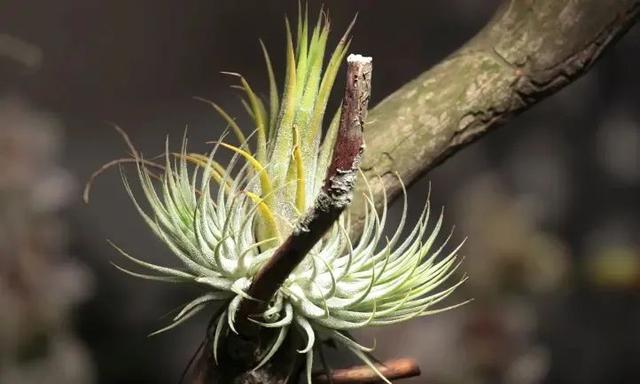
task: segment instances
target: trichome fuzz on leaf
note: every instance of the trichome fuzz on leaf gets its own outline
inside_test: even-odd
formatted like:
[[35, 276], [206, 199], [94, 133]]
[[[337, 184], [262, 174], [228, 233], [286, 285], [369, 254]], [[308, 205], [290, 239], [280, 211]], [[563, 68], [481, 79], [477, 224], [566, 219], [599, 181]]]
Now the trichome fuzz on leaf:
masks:
[[[287, 22], [287, 64], [283, 90], [280, 96], [267, 49], [262, 45], [270, 85], [268, 103], [263, 102], [242, 75], [236, 75], [254, 126], [249, 137], [232, 117], [216, 104], [206, 100], [228, 125], [233, 139], [225, 132], [206, 154], [188, 152], [186, 137], [179, 151], [172, 152], [167, 141], [163, 162], [146, 160], [127, 139], [131, 157], [108, 164], [135, 163], [142, 197], [136, 195], [126, 175], [122, 172], [124, 186], [139, 213], [149, 227], [167, 246], [178, 259], [180, 267], [165, 267], [135, 258], [113, 244], [116, 249], [135, 266], [148, 272], [140, 273], [118, 266], [120, 270], [137, 277], [164, 282], [194, 284], [203, 288], [204, 293], [183, 307], [168, 326], [154, 333], [161, 333], [182, 323], [213, 303], [221, 307], [220, 316], [213, 321], [213, 351], [217, 361], [221, 342], [229, 332], [238, 332], [237, 325], [243, 322], [277, 331], [268, 347], [256, 362], [256, 368], [268, 363], [292, 331], [302, 332], [305, 341], [298, 351], [306, 355], [307, 376], [310, 381], [315, 349], [322, 340], [330, 339], [353, 352], [384, 379], [368, 355], [373, 349], [358, 344], [347, 332], [363, 327], [388, 325], [462, 306], [437, 306], [467, 279], [456, 274], [461, 262], [458, 253], [460, 246], [445, 254], [445, 244], [434, 246], [443, 222], [442, 212], [436, 216], [435, 225], [429, 225], [433, 213], [428, 199], [417, 222], [406, 235], [407, 198], [405, 193], [401, 220], [389, 238], [384, 235], [388, 217], [386, 196], [381, 212], [376, 211], [371, 190], [363, 196], [368, 207], [361, 235], [355, 240], [350, 233], [350, 215], [341, 211], [350, 204], [352, 185], [358, 172], [357, 167], [340, 162], [340, 153], [354, 150], [340, 130], [347, 124], [363, 126], [365, 111], [344, 110], [349, 93], [349, 81], [342, 112], [338, 109], [323, 136], [323, 126], [328, 99], [350, 43], [348, 30], [326, 61], [325, 54], [330, 27], [326, 16], [322, 12], [315, 25], [310, 27], [306, 15], [299, 17], [295, 42]], [[331, 188], [340, 188], [330, 176], [348, 174], [348, 196], [337, 214], [294, 263], [275, 287], [261, 290], [249, 290], [259, 273], [269, 274], [268, 268], [285, 244], [301, 232], [313, 230], [308, 220], [315, 213], [322, 215], [320, 204], [324, 195], [331, 197]], [[230, 151], [234, 156], [223, 165], [216, 160], [220, 151]], [[256, 292], [266, 294], [260, 302], [250, 295]], [[351, 62], [364, 60], [355, 56]]]

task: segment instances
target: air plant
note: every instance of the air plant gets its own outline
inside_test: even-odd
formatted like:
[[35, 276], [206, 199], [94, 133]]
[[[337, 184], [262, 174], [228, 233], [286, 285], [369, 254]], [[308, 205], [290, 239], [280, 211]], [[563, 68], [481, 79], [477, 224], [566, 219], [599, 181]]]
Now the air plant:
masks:
[[[129, 143], [144, 199], [137, 198], [128, 179], [123, 172], [124, 187], [146, 224], [167, 246], [182, 264], [180, 268], [161, 266], [135, 258], [113, 244], [120, 253], [147, 274], [116, 266], [130, 275], [163, 282], [197, 284], [207, 292], [185, 305], [169, 325], [155, 333], [164, 332], [184, 322], [211, 304], [220, 305], [219, 315], [212, 324], [214, 358], [217, 362], [221, 342], [229, 332], [238, 332], [239, 314], [243, 302], [254, 300], [249, 289], [257, 274], [291, 234], [304, 229], [300, 223], [321, 192], [339, 135], [339, 110], [323, 134], [323, 124], [328, 101], [336, 76], [349, 48], [349, 27], [325, 65], [325, 54], [330, 27], [326, 15], [322, 13], [312, 30], [305, 16], [299, 15], [295, 45], [288, 22], [286, 27], [287, 35], [286, 75], [281, 98], [267, 50], [262, 46], [270, 85], [268, 105], [261, 99], [242, 76], [235, 74], [246, 97], [244, 103], [254, 124], [254, 131], [248, 137], [235, 120], [216, 104], [208, 101], [230, 127], [213, 145], [208, 154], [189, 153], [185, 137], [180, 152], [171, 152], [167, 141], [163, 164], [147, 160]], [[404, 205], [400, 222], [390, 238], [384, 236], [388, 216], [386, 194], [380, 212], [376, 209], [368, 182], [364, 176], [366, 212], [360, 236], [356, 238], [351, 234], [352, 224], [348, 210], [338, 218], [280, 285], [258, 314], [247, 319], [255, 327], [274, 330], [272, 340], [256, 364], [256, 369], [270, 361], [292, 331], [300, 331], [305, 341], [298, 351], [306, 356], [307, 379], [310, 383], [314, 351], [321, 341], [330, 339], [347, 348], [388, 382], [372, 362], [369, 348], [358, 343], [347, 333], [358, 328], [388, 325], [439, 312], [458, 306], [435, 307], [465, 281], [464, 277], [444, 286], [459, 267], [458, 247], [442, 257], [444, 246], [433, 246], [444, 222], [441, 212], [434, 227], [428, 230], [432, 211], [428, 199], [415, 226], [406, 235], [407, 199], [403, 186]], [[225, 166], [216, 160], [220, 151], [229, 151], [234, 155]], [[232, 145], [230, 133], [238, 143]]]

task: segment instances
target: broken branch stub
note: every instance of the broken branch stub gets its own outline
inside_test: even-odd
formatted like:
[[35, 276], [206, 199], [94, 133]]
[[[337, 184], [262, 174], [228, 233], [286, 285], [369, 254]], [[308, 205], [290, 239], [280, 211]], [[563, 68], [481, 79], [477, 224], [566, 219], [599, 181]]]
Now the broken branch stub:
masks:
[[332, 160], [328, 168], [323, 187], [313, 205], [301, 219], [287, 239], [280, 245], [271, 258], [257, 273], [247, 293], [254, 300], [243, 300], [239, 308], [238, 329], [244, 336], [255, 336], [257, 331], [256, 325], [247, 320], [262, 313], [270, 300], [294, 269], [305, 257], [314, 245], [322, 238], [352, 201], [359, 163], [364, 149], [363, 134], [364, 123], [366, 119], [371, 87], [372, 58], [352, 54], [347, 59], [347, 74], [346, 87], [342, 106], [339, 129], [334, 148]]

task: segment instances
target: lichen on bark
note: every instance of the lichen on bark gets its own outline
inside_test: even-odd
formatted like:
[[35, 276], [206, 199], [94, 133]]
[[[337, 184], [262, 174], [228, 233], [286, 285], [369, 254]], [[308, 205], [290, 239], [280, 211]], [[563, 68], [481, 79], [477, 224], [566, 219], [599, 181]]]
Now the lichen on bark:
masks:
[[[411, 183], [461, 148], [496, 128], [509, 119], [574, 81], [587, 71], [606, 49], [629, 29], [637, 20], [640, 9], [640, 0], [506, 0], [489, 23], [470, 41], [443, 61], [414, 79], [386, 98], [370, 111], [365, 138], [368, 149], [361, 166], [374, 190], [377, 202], [382, 201], [383, 184], [391, 199], [401, 192], [396, 172], [405, 183]], [[356, 199], [354, 203], [354, 216], [361, 220], [364, 214], [364, 201]]]

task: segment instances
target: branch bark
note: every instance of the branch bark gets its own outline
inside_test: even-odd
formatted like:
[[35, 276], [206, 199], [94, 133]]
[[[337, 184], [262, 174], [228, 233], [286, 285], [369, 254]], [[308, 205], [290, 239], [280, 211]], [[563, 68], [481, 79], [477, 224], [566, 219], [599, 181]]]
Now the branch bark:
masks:
[[[584, 74], [602, 54], [637, 21], [640, 5], [639, 0], [506, 0], [490, 23], [475, 37], [445, 60], [402, 87], [370, 111], [365, 138], [368, 148], [361, 167], [371, 183], [377, 202], [382, 202], [382, 186], [386, 187], [391, 199], [402, 190], [395, 175], [396, 170], [406, 184], [410, 184], [457, 151], [574, 81]], [[356, 200], [353, 207], [354, 216], [361, 224], [364, 214], [364, 202]], [[365, 190], [361, 183], [357, 188]]]
[[257, 274], [246, 293], [254, 300], [242, 300], [236, 318], [236, 325], [239, 335], [229, 334], [224, 343], [222, 360], [216, 367], [212, 354], [212, 339], [209, 335], [205, 340], [204, 347], [199, 351], [189, 382], [195, 384], [280, 384], [297, 382], [298, 353], [294, 350], [295, 337], [289, 335], [286, 342], [268, 364], [257, 370], [252, 369], [262, 353], [264, 341], [272, 339], [273, 333], [249, 321], [249, 317], [257, 317], [264, 312], [269, 301], [290, 274], [351, 203], [357, 178], [360, 159], [364, 149], [363, 138], [363, 127], [366, 119], [371, 86], [372, 58], [350, 55], [347, 60], [347, 79], [338, 132], [332, 159], [328, 169], [323, 187], [315, 202], [286, 240], [278, 248], [273, 255]]
[[[369, 384], [384, 383], [381, 379], [372, 369], [367, 366], [357, 366], [352, 368], [333, 370], [330, 375], [324, 374], [315, 375], [314, 380], [314, 384]], [[377, 368], [387, 379], [392, 380], [414, 377], [420, 375], [420, 370], [415, 359], [404, 358], [402, 359], [396, 359], [387, 361], [382, 364], [377, 364]]]
[[347, 78], [338, 133], [331, 163], [327, 171], [323, 187], [314, 204], [296, 226], [290, 235], [279, 247], [274, 254], [257, 274], [247, 292], [255, 300], [243, 300], [239, 309], [238, 324], [240, 332], [253, 336], [258, 327], [246, 320], [252, 316], [257, 316], [265, 310], [269, 301], [290, 274], [318, 241], [322, 238], [352, 201], [361, 156], [364, 150], [363, 137], [363, 128], [367, 113], [370, 94], [372, 65], [371, 58], [358, 55], [350, 55], [347, 59]]

